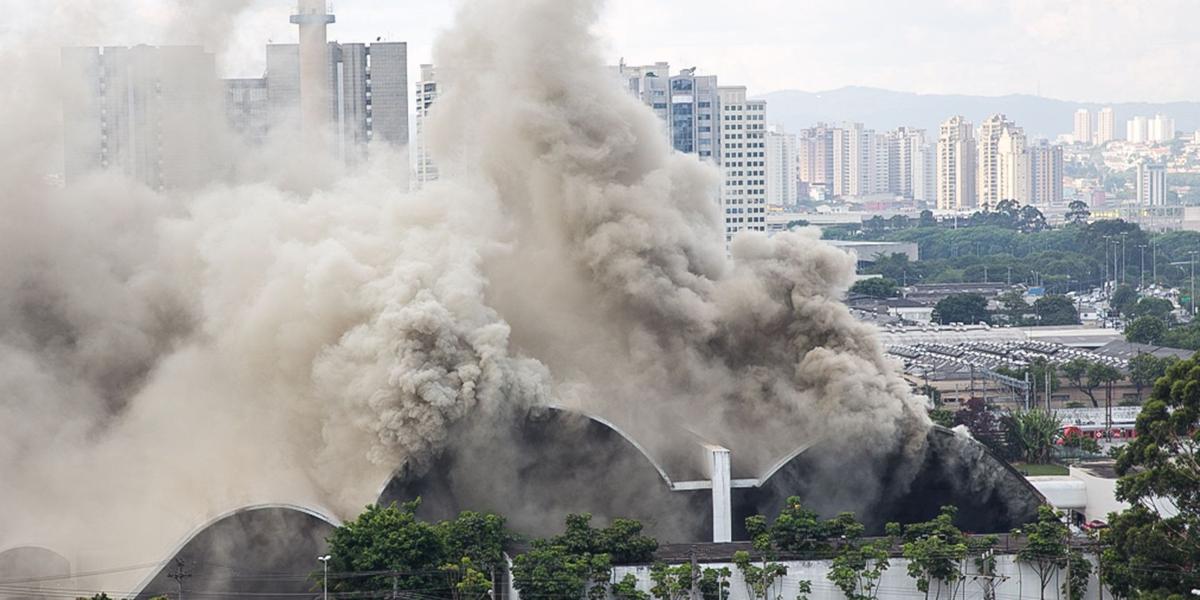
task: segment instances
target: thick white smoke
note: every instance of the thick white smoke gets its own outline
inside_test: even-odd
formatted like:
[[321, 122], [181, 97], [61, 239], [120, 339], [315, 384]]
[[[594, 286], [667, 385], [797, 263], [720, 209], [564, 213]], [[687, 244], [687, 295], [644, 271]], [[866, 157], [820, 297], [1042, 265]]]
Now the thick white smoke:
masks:
[[[347, 174], [305, 149], [278, 143], [240, 157], [235, 177], [194, 192], [154, 193], [110, 174], [64, 190], [45, 177], [56, 165], [56, 88], [29, 55], [0, 55], [17, 83], [0, 91], [0, 144], [30, 150], [0, 157], [0, 361], [0, 516], [0, 548], [28, 542], [75, 552], [83, 568], [159, 560], [145, 553], [218, 512], [256, 502], [294, 502], [352, 516], [404, 461], [419, 466], [448, 441], [447, 427], [468, 413], [551, 403], [573, 405], [621, 423], [667, 458], [690, 451], [689, 441], [664, 438], [655, 425], [667, 423], [729, 446], [746, 470], [760, 471], [795, 447], [821, 437], [870, 470], [900, 451], [919, 456], [928, 426], [922, 404], [896, 374], [869, 328], [854, 321], [838, 300], [852, 280], [853, 261], [808, 234], [739, 237], [726, 259], [715, 198], [718, 175], [713, 168], [670, 150], [656, 117], [612, 82], [591, 31], [601, 5], [598, 0], [477, 0], [468, 3], [436, 51], [446, 93], [435, 106], [432, 134], [444, 180], [412, 194], [388, 152]], [[868, 469], [860, 483], [840, 481], [847, 496], [867, 505], [878, 493]]]

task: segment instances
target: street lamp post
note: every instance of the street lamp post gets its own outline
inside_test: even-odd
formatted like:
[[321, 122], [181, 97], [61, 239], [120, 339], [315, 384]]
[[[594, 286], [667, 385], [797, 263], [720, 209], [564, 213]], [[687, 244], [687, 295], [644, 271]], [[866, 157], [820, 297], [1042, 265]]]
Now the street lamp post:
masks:
[[1129, 269], [1129, 264], [1124, 256], [1124, 249], [1128, 245], [1126, 237], [1130, 232], [1121, 232], [1121, 283], [1126, 282], [1126, 273]]
[[331, 559], [331, 555], [326, 555], [316, 558], [323, 563], [323, 600], [328, 600], [328, 561]]
[[1145, 287], [1145, 273], [1144, 264], [1145, 254], [1145, 250], [1147, 246], [1144, 244], [1137, 246], [1140, 250], [1140, 284], [1139, 289], [1144, 291]]

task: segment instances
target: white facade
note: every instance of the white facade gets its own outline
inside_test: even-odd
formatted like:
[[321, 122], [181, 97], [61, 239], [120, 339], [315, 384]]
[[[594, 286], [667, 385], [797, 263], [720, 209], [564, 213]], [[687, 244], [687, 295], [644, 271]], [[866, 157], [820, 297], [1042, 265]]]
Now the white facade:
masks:
[[1116, 138], [1114, 110], [1110, 107], [1105, 107], [1098, 112], [1096, 138], [1096, 143], [1102, 145], [1115, 140]]
[[797, 137], [778, 128], [769, 128], [766, 133], [767, 204], [778, 206], [794, 206], [798, 200], [799, 162], [797, 155]]
[[1085, 108], [1081, 108], [1076, 111], [1074, 119], [1073, 137], [1076, 143], [1088, 144], [1092, 144], [1094, 140], [1093, 135], [1093, 128], [1091, 111]]
[[975, 208], [977, 204], [975, 179], [976, 175], [976, 147], [972, 125], [960, 116], [955, 116], [941, 124], [937, 148], [937, 207], [941, 210], [959, 210]]
[[1043, 143], [1028, 148], [1029, 174], [1029, 203], [1039, 206], [1048, 206], [1054, 204], [1060, 204], [1063, 200], [1063, 185], [1064, 167], [1063, 150], [1062, 146]]
[[799, 178], [800, 182], [810, 185], [832, 186], [834, 179], [834, 142], [835, 130], [824, 123], [820, 123], [813, 127], [803, 130], [798, 134], [797, 145], [797, 153], [799, 165]]
[[1142, 116], [1137, 116], [1127, 122], [1126, 127], [1126, 140], [1132, 143], [1139, 144], [1144, 143], [1148, 141], [1148, 121], [1146, 117]]
[[[932, 582], [928, 593], [918, 591], [916, 582], [908, 573], [908, 561], [902, 558], [893, 558], [879, 581], [879, 599], [928, 598], [951, 598], [961, 600], [986, 600], [990, 598], [1053, 599], [1066, 598], [1059, 588], [1066, 576], [1065, 572], [1054, 574], [1043, 592], [1037, 572], [1029, 564], [1017, 562], [1014, 552], [996, 551], [994, 571], [980, 572], [972, 559], [964, 562], [964, 579], [952, 587], [937, 581]], [[786, 572], [766, 593], [766, 597], [790, 599], [798, 597], [800, 581], [808, 581], [812, 591], [805, 596], [811, 600], [844, 600], [847, 596], [828, 579], [831, 560], [807, 560], [803, 561], [777, 561], [786, 567]], [[700, 562], [700, 569], [729, 569], [732, 575], [729, 581], [729, 600], [752, 600], [763, 596], [750, 592], [737, 566], [729, 562]], [[628, 575], [634, 575], [639, 591], [648, 592], [654, 585], [650, 579], [651, 565], [619, 566], [613, 569], [612, 581], [621, 581]], [[1094, 567], [1082, 600], [1096, 600], [1113, 597], [1107, 588], [1101, 595], [1099, 581]], [[508, 598], [520, 600], [519, 592], [509, 583]], [[1084, 555], [1090, 560], [1095, 561], [1094, 555]]]
[[719, 87], [720, 153], [723, 182], [721, 193], [721, 206], [725, 224], [725, 238], [728, 243], [736, 233], [743, 231], [766, 231], [767, 194], [766, 143], [766, 101], [747, 99], [746, 87]]
[[850, 197], [858, 197], [887, 192], [889, 180], [889, 142], [885, 136], [865, 128], [862, 123], [848, 122], [839, 129], [832, 130], [832, 191], [835, 196]]
[[[328, 117], [325, 121], [337, 140], [337, 153], [349, 162], [357, 161], [365, 153], [370, 142], [382, 142], [396, 147], [407, 146], [409, 139], [408, 116], [407, 47], [404, 42], [390, 43], [356, 44], [328, 43], [326, 59], [330, 83], [318, 90], [328, 90]], [[273, 44], [267, 46], [267, 69], [266, 78], [272, 127], [296, 127], [303, 95], [298, 46], [293, 44]]]
[[984, 121], [979, 130], [977, 153], [977, 200], [981, 205], [996, 206], [1001, 200], [1014, 200], [1023, 204], [1028, 201], [1026, 143], [1025, 133], [1004, 115], [996, 114]]
[[200, 47], [181, 46], [171, 47], [136, 46], [131, 48], [107, 47], [64, 48], [61, 52], [63, 84], [69, 92], [63, 102], [64, 162], [66, 182], [71, 183], [96, 170], [115, 170], [156, 190], [199, 186], [209, 181], [219, 167], [220, 141], [216, 135], [224, 121], [223, 89], [216, 76], [214, 56]]
[[929, 201], [935, 197], [933, 171], [935, 162], [924, 130], [903, 127], [885, 134], [889, 149], [885, 165], [888, 170], [888, 178], [887, 191], [895, 195], [920, 201]]
[[1155, 143], [1168, 143], [1175, 139], [1176, 134], [1175, 127], [1175, 120], [1164, 115], [1157, 115], [1148, 121], [1147, 141]]
[[998, 195], [1001, 200], [1013, 200], [1022, 205], [1028, 204], [1030, 200], [1029, 161], [1026, 138], [1022, 129], [1017, 127], [1004, 128], [998, 143]]
[[654, 110], [655, 114], [666, 124], [669, 120], [670, 115], [669, 92], [669, 85], [671, 77], [669, 62], [658, 62], [653, 65], [639, 66], [628, 66], [623, 62], [613, 69], [629, 92]]
[[415, 158], [415, 169], [414, 186], [418, 188], [429, 182], [437, 180], [439, 176], [438, 168], [434, 162], [430, 151], [426, 128], [430, 110], [438, 96], [439, 91], [434, 66], [430, 64], [422, 64], [421, 69], [421, 79], [416, 85], [415, 102], [415, 150], [413, 154]]
[[1142, 206], [1164, 206], [1166, 202], [1166, 169], [1164, 165], [1142, 162], [1137, 166], [1137, 179], [1136, 186], [1138, 203]]

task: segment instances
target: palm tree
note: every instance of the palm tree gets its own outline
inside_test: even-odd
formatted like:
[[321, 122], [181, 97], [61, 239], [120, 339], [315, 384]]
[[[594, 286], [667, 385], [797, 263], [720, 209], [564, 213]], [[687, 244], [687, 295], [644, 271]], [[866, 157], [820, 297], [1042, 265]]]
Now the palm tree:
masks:
[[1025, 411], [1012, 411], [1007, 416], [1006, 421], [1010, 435], [1017, 444], [1023, 458], [1026, 462], [1036, 464], [1044, 463], [1049, 460], [1051, 451], [1062, 435], [1062, 421], [1051, 412], [1040, 409]]

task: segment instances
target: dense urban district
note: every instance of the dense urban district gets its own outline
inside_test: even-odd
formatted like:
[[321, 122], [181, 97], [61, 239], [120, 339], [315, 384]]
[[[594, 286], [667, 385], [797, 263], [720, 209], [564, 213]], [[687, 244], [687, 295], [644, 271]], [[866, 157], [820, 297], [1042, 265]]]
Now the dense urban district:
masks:
[[[724, 223], [712, 242], [734, 245], [737, 234], [819, 230], [822, 240], [857, 257], [857, 280], [844, 300], [855, 317], [878, 326], [883, 345], [915, 392], [928, 397], [931, 420], [980, 441], [1022, 475], [1047, 501], [1035, 521], [1005, 534], [981, 536], [957, 528], [953, 506], [924, 523], [887, 524], [876, 534], [850, 513], [824, 518], [792, 498], [778, 516], [745, 518], [747, 542], [674, 547], [643, 535], [642, 523], [618, 518], [598, 528], [587, 514], [571, 515], [558, 536], [530, 540], [509, 531], [503, 515], [469, 512], [435, 523], [417, 517], [418, 502], [373, 507], [333, 531], [320, 569], [299, 576], [307, 587], [338, 598], [375, 598], [692, 600], [925, 597], [1042, 598], [1182, 598], [1200, 593], [1200, 371], [1195, 267], [1200, 253], [1200, 133], [1177, 132], [1171, 115], [1125, 115], [1119, 128], [1115, 110], [1079, 108], [1064, 134], [1034, 136], [1019, 125], [1020, 115], [948, 115], [936, 132], [908, 126], [880, 132], [860, 122], [819, 123], [791, 132], [773, 120], [771, 104], [696, 68], [673, 71], [666, 61], [637, 67], [621, 62], [609, 68], [614, 80], [658, 116], [671, 148], [709, 164], [722, 175], [713, 197]], [[420, 65], [421, 81], [408, 82], [408, 48], [404, 42], [326, 43], [325, 26], [335, 22], [322, 2], [302, 2], [293, 22], [319, 34], [311, 44], [268, 44], [262, 78], [218, 79], [213, 55], [198, 47], [67, 48], [62, 51], [63, 75], [85, 92], [77, 103], [64, 107], [65, 172], [49, 177], [65, 187], [105, 170], [117, 171], [157, 191], [199, 188], [233, 170], [222, 133], [254, 147], [312, 114], [334, 131], [339, 158], [353, 167], [381, 148], [410, 149], [411, 186], [418, 189], [441, 176], [425, 133], [443, 90], [435, 64]], [[182, 599], [189, 566], [179, 562], [171, 573]], [[305, 70], [324, 75], [300, 94]]]

